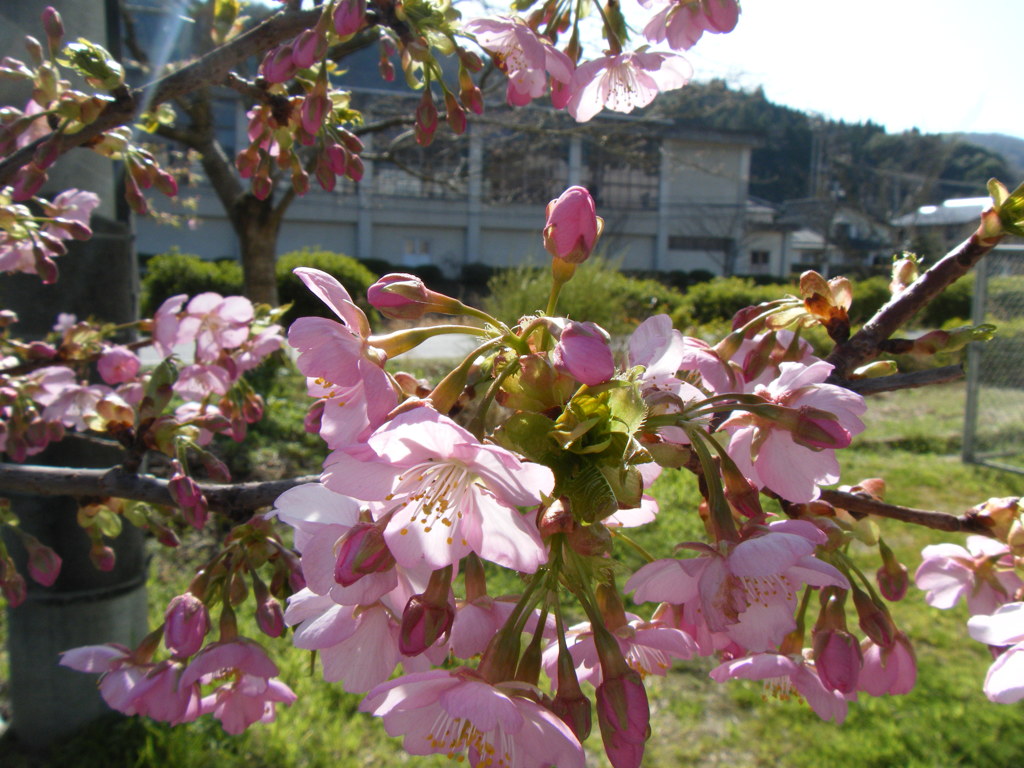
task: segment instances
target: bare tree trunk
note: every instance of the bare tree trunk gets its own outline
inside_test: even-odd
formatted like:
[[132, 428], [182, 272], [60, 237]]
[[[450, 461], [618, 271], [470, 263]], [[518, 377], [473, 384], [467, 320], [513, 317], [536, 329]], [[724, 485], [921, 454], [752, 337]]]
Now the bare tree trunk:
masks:
[[247, 191], [237, 198], [231, 209], [231, 221], [239, 239], [244, 281], [244, 295], [256, 303], [267, 303], [273, 306], [278, 304], [277, 283], [275, 269], [277, 242], [280, 230], [281, 217], [270, 199], [260, 200]]

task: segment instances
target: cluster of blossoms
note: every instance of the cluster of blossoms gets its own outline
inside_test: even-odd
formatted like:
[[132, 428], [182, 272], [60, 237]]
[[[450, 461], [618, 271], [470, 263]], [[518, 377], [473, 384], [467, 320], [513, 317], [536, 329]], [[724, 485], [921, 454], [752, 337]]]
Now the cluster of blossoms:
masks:
[[[189, 469], [190, 459], [210, 480], [229, 481], [227, 466], [205, 447], [217, 432], [242, 441], [249, 425], [263, 417], [263, 399], [242, 376], [283, 345], [283, 331], [275, 321], [281, 311], [255, 306], [246, 298], [204, 293], [190, 299], [184, 295], [172, 296], [160, 306], [153, 319], [120, 327], [92, 323], [63, 313], [47, 338], [27, 343], [11, 337], [19, 318], [7, 310], [0, 317], [0, 448], [11, 461], [22, 462], [73, 432], [99, 434], [111, 438], [125, 450], [127, 464], [153, 460], [149, 453], [166, 457], [169, 496], [181, 511], [177, 520], [201, 529], [207, 521], [207, 503]], [[114, 568], [114, 551], [105, 541], [119, 534], [122, 518], [151, 531], [166, 545], [177, 545], [174, 515], [143, 504], [131, 505], [119, 499], [105, 499], [85, 506], [78, 519], [92, 542], [90, 557], [101, 571]], [[0, 512], [0, 523], [13, 529], [27, 549], [29, 575], [44, 586], [52, 585], [60, 572], [60, 557], [20, 528], [7, 505]], [[71, 191], [54, 198], [63, 215], [51, 217], [45, 227], [88, 229], [88, 214], [97, 201], [93, 194]], [[0, 543], [0, 586], [13, 606], [25, 599], [25, 581]], [[0, 243], [0, 258], [20, 258], [26, 247], [23, 241]], [[154, 349], [155, 365], [144, 366], [138, 352], [147, 347]]]
[[[805, 277], [806, 299], [792, 298], [740, 313], [729, 337], [716, 347], [680, 334], [665, 315], [647, 319], [629, 338], [626, 359], [616, 362], [607, 333], [594, 324], [553, 316], [559, 290], [591, 253], [602, 227], [587, 190], [575, 186], [549, 205], [544, 240], [553, 257], [554, 289], [548, 313], [522, 317], [514, 327], [427, 287], [413, 275], [387, 274], [370, 289], [368, 299], [385, 316], [407, 320], [433, 313], [479, 318], [485, 323], [425, 326], [374, 336], [366, 316], [338, 280], [316, 269], [295, 270], [307, 287], [328, 306], [337, 319], [306, 317], [294, 322], [287, 335], [315, 403], [306, 424], [330, 449], [319, 482], [296, 486], [279, 497], [266, 519], [255, 520], [231, 541], [247, 541], [275, 520], [292, 528], [296, 558], [275, 543], [275, 584], [295, 587], [280, 618], [267, 589], [256, 589], [260, 627], [271, 637], [290, 625], [295, 646], [318, 653], [325, 680], [367, 695], [362, 705], [414, 754], [465, 754], [473, 764], [580, 766], [595, 710], [606, 754], [614, 766], [639, 766], [650, 727], [644, 677], [666, 674], [675, 659], [715, 656], [714, 680], [759, 679], [776, 696], [797, 692], [822, 718], [842, 721], [856, 695], [904, 694], [915, 682], [914, 654], [880, 595], [898, 600], [906, 590], [906, 568], [884, 560], [877, 586], [852, 566], [845, 551], [859, 532], [856, 519], [819, 499], [819, 486], [839, 480], [835, 454], [862, 429], [863, 398], [825, 380], [831, 370], [800, 337], [801, 326], [844, 315], [850, 301], [844, 282]], [[68, 653], [65, 664], [105, 672], [101, 689], [121, 712], [150, 713], [155, 680], [174, 679], [175, 710], [157, 715], [175, 722], [213, 711], [230, 729], [273, 716], [273, 703], [288, 700], [265, 663], [258, 674], [236, 664], [240, 689], [199, 698], [199, 687], [235, 640], [230, 578], [213, 588], [203, 576], [180, 601], [191, 606], [188, 650], [169, 640], [184, 608], [171, 607], [164, 632], [171, 659], [154, 663], [149, 647]], [[681, 544], [691, 556], [633, 562], [630, 530], [655, 520], [659, 506], [645, 492], [663, 468], [686, 468], [699, 476], [707, 492], [700, 510], [709, 540]], [[434, 388], [385, 368], [385, 361], [433, 336], [454, 333], [477, 337], [478, 347]], [[487, 592], [497, 566], [525, 578], [523, 595], [494, 597]], [[203, 574], [229, 574], [244, 567], [260, 585], [254, 561], [238, 567], [240, 548], [204, 569]], [[220, 601], [221, 639], [199, 650], [210, 623], [205, 610]], [[639, 608], [630, 613], [616, 583], [627, 566], [635, 569], [623, 584]], [[847, 626], [848, 602], [864, 636], [859, 640]], [[583, 621], [571, 621], [565, 591], [579, 607]], [[779, 512], [765, 512], [760, 498], [774, 499]], [[479, 401], [465, 398], [468, 389], [485, 391]]]
[[976, 515], [987, 523], [995, 537], [971, 536], [967, 538], [966, 547], [949, 543], [926, 546], [922, 552], [923, 561], [915, 575], [916, 585], [926, 592], [926, 602], [935, 608], [950, 609], [963, 599], [970, 614], [968, 629], [972, 638], [990, 646], [994, 659], [985, 680], [984, 691], [989, 699], [998, 703], [1014, 703], [1024, 699], [1024, 581], [1019, 573], [1024, 566], [1024, 507], [1017, 497], [991, 499], [975, 508]]

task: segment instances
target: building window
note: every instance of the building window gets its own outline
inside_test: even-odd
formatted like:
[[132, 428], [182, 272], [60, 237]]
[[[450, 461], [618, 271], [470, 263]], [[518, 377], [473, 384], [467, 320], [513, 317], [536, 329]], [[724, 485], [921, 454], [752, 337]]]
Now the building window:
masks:
[[432, 261], [430, 253], [430, 241], [422, 238], [406, 238], [404, 245], [404, 252], [401, 259], [402, 265], [406, 267], [416, 267], [430, 264]]
[[752, 250], [750, 253], [750, 264], [752, 271], [759, 272], [763, 272], [767, 271], [770, 261], [770, 251], [766, 250]]

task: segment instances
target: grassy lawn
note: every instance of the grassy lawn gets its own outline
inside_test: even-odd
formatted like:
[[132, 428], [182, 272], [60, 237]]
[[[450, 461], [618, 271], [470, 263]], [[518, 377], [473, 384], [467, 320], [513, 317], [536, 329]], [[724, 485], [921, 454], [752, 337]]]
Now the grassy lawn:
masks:
[[[715, 684], [706, 677], [714, 662], [706, 659], [680, 664], [665, 678], [649, 679], [653, 731], [645, 766], [855, 766], [859, 768], [898, 766], [1024, 766], [1024, 704], [1009, 706], [990, 705], [980, 689], [990, 658], [986, 649], [966, 636], [964, 611], [939, 612], [927, 607], [915, 589], [894, 610], [896, 620], [914, 641], [919, 663], [918, 685], [908, 697], [864, 697], [852, 704], [844, 726], [822, 723], [801, 701], [762, 700], [762, 686], [754, 683]], [[281, 712], [276, 723], [252, 728], [241, 737], [229, 737], [210, 718], [175, 729], [135, 718], [110, 718], [55, 751], [48, 761], [33, 761], [0, 742], [0, 766], [72, 766], [76, 768], [162, 765], [178, 767], [303, 768], [396, 765], [436, 766], [452, 764], [442, 759], [409, 758], [383, 731], [378, 720], [357, 713], [359, 698], [320, 681], [319, 669], [311, 673], [308, 655], [280, 642], [272, 648], [285, 678], [301, 697], [292, 708]], [[891, 502], [958, 513], [989, 496], [1024, 495], [1024, 476], [961, 464], [958, 456], [963, 386], [946, 387], [884, 395], [876, 398], [865, 437], [841, 457], [845, 483], [879, 475], [887, 478]], [[675, 543], [696, 537], [700, 526], [696, 513], [698, 495], [691, 477], [666, 472], [653, 489], [663, 508], [660, 518], [636, 537], [654, 554], [667, 554]], [[882, 520], [883, 536], [913, 572], [922, 546], [952, 537]], [[154, 620], [184, 583], [175, 583], [183, 564], [163, 556], [156, 558], [150, 596]], [[606, 766], [595, 732], [587, 765]], [[873, 573], [878, 560], [866, 551], [856, 556]], [[1024, 422], [1024, 406], [1013, 415]]]

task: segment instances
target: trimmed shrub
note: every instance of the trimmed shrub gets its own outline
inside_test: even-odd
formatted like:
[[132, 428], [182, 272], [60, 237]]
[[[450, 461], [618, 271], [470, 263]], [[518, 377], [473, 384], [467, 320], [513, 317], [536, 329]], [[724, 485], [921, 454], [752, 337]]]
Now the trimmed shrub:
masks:
[[166, 253], [153, 256], [145, 264], [142, 280], [141, 309], [143, 315], [151, 316], [168, 297], [184, 293], [190, 296], [210, 291], [224, 295], [241, 294], [243, 282], [241, 266], [236, 260], [207, 261], [195, 255], [182, 253], [175, 248]]
[[323, 271], [333, 276], [346, 288], [356, 304], [372, 318], [375, 314], [366, 299], [366, 291], [378, 278], [356, 259], [338, 253], [309, 248], [280, 255], [276, 264], [279, 298], [282, 304], [292, 302], [292, 308], [284, 315], [282, 322], [286, 327], [298, 317], [309, 316], [334, 317], [333, 312], [308, 290], [293, 272], [296, 267], [312, 267]]
[[780, 298], [786, 294], [796, 292], [795, 286], [773, 285], [758, 286], [750, 278], [728, 277], [693, 285], [686, 292], [680, 305], [672, 315], [674, 326], [684, 329], [688, 327], [729, 319], [739, 310], [745, 307]]

